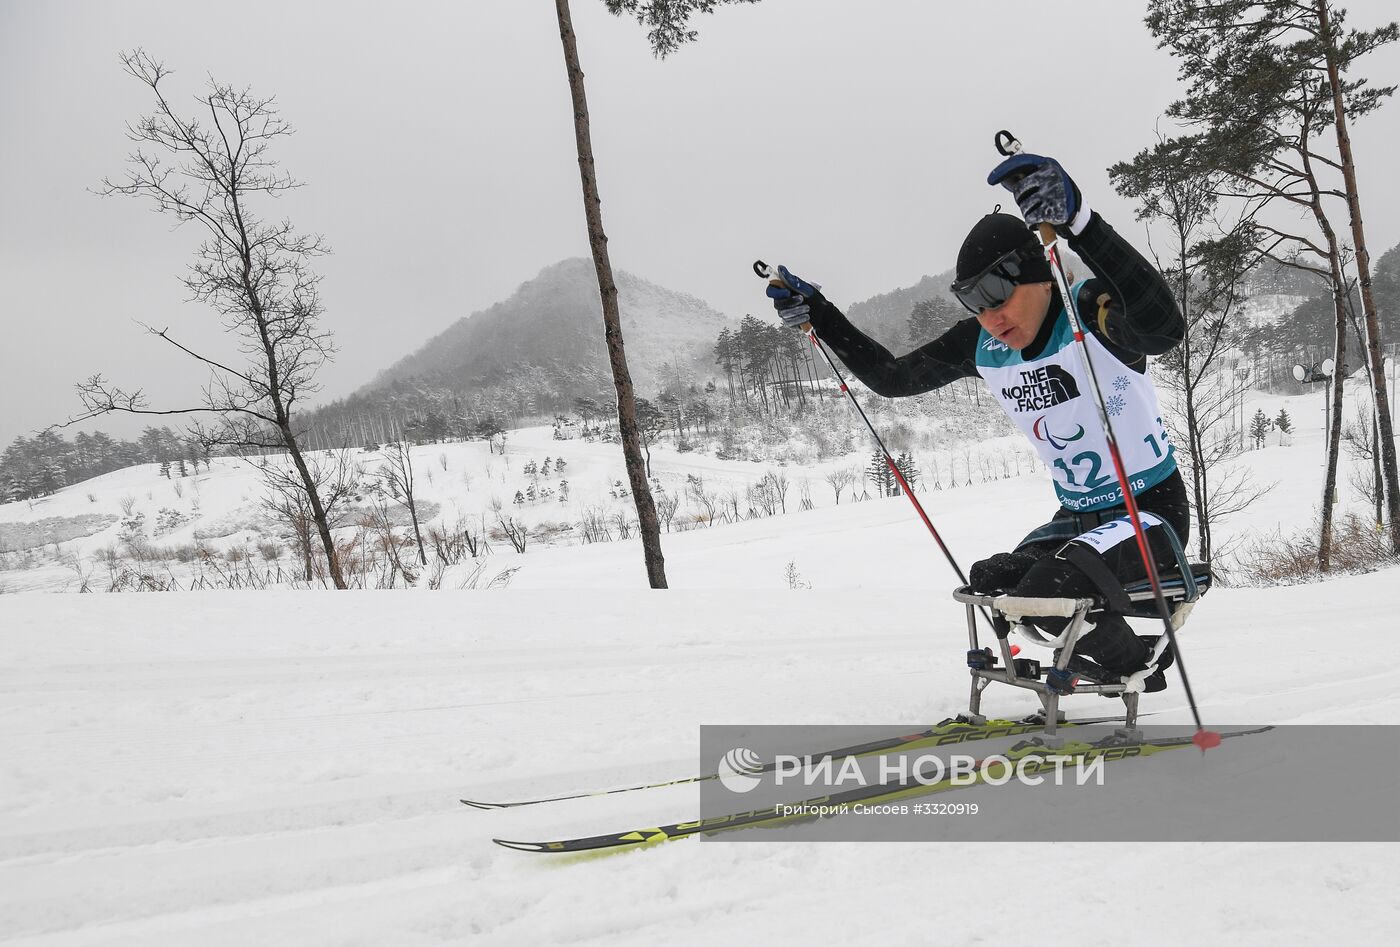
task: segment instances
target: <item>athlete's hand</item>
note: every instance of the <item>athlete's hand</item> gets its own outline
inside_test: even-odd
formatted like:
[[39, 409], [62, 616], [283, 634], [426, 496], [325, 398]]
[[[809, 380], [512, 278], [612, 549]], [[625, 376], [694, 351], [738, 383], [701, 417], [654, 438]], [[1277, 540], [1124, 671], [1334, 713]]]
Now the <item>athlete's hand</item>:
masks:
[[1091, 210], [1084, 202], [1076, 184], [1056, 159], [1029, 153], [1019, 153], [1004, 160], [988, 175], [988, 184], [1000, 184], [1012, 193], [1028, 226], [1033, 229], [1045, 222], [1074, 235], [1080, 233], [1089, 221]]
[[776, 270], [784, 285], [769, 284], [765, 294], [773, 301], [774, 308], [785, 326], [798, 328], [810, 322], [810, 309], [809, 300], [818, 296], [820, 292], [820, 286], [805, 281], [788, 271], [786, 267], [779, 265]]

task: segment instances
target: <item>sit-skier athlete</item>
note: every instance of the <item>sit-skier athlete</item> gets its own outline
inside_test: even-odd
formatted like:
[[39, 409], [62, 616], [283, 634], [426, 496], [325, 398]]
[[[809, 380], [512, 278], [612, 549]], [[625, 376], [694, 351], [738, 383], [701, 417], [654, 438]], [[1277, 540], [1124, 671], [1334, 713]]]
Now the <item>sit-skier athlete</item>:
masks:
[[[811, 325], [820, 339], [871, 391], [888, 398], [924, 393], [965, 377], [980, 376], [1016, 426], [1029, 438], [1052, 477], [1061, 507], [1050, 521], [1027, 535], [1014, 550], [974, 563], [968, 577], [974, 591], [1036, 597], [1083, 597], [1146, 578], [1140, 556], [1064, 304], [1033, 228], [1049, 222], [1094, 273], [1072, 287], [1093, 361], [1151, 549], [1160, 567], [1174, 567], [1176, 559], [1161, 522], [1169, 523], [1184, 544], [1191, 524], [1186, 490], [1163, 426], [1157, 396], [1147, 371], [1147, 356], [1164, 354], [1182, 340], [1186, 325], [1166, 283], [1157, 271], [1084, 202], [1078, 188], [1055, 159], [1020, 153], [999, 164], [987, 179], [1012, 191], [1025, 220], [993, 211], [975, 224], [960, 248], [952, 292], [973, 315], [916, 350], [897, 358], [859, 330], [811, 284], [780, 268], [786, 286], [770, 285], [768, 293], [786, 326]], [[1098, 663], [1078, 662], [1081, 669], [1107, 683], [1146, 670], [1155, 636], [1137, 636], [1121, 615], [1099, 610], [1074, 650]], [[1172, 657], [1169, 647], [1142, 685], [1147, 692], [1162, 690]], [[1067, 620], [1040, 618], [1036, 624], [1058, 634]]]

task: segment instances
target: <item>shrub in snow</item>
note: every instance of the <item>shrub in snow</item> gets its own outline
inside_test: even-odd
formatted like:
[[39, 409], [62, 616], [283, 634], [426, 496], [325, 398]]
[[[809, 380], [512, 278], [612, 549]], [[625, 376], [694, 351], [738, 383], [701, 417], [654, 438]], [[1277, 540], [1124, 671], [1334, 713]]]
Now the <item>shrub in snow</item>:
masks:
[[[1330, 575], [1321, 572], [1318, 564], [1320, 521], [1285, 537], [1281, 531], [1257, 538], [1253, 543], [1223, 563], [1217, 558], [1214, 568], [1230, 585], [1253, 586], [1289, 585], [1322, 580]], [[1330, 574], [1364, 573], [1395, 566], [1398, 558], [1390, 551], [1388, 535], [1367, 518], [1349, 513], [1334, 522], [1330, 556]]]
[[168, 508], [161, 508], [157, 515], [153, 534], [158, 537], [178, 529], [190, 521], [190, 517], [179, 511]]

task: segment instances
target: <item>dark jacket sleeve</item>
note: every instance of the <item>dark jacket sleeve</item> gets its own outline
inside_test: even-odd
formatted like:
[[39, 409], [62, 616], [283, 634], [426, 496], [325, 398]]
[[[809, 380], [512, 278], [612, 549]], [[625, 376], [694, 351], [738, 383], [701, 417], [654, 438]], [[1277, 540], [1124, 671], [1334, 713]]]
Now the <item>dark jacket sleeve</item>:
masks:
[[929, 391], [946, 385], [957, 379], [976, 375], [975, 356], [980, 327], [974, 318], [962, 320], [936, 339], [903, 356], [895, 357], [884, 347], [853, 326], [841, 311], [819, 294], [810, 301], [810, 319], [820, 341], [862, 382], [874, 392], [885, 397], [907, 396]]
[[1091, 269], [1095, 277], [1078, 294], [1079, 311], [1086, 328], [1106, 338], [1120, 349], [1137, 354], [1160, 355], [1176, 346], [1184, 339], [1185, 324], [1171, 291], [1159, 271], [1094, 212], [1086, 228], [1076, 237], [1069, 237], [1069, 245]]

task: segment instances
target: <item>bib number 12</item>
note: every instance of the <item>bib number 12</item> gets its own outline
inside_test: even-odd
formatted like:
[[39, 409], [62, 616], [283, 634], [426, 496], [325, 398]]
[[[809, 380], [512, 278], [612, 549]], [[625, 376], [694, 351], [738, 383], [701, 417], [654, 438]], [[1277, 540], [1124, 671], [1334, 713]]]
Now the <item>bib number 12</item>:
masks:
[[1096, 489], [1109, 483], [1111, 478], [1101, 474], [1103, 465], [1102, 458], [1095, 452], [1086, 451], [1075, 455], [1070, 462], [1073, 466], [1067, 465], [1063, 459], [1054, 460], [1054, 466], [1062, 472], [1069, 486], [1081, 486], [1076, 476], [1077, 469], [1082, 465], [1087, 464], [1088, 469], [1084, 477], [1082, 486], [1089, 489]]

